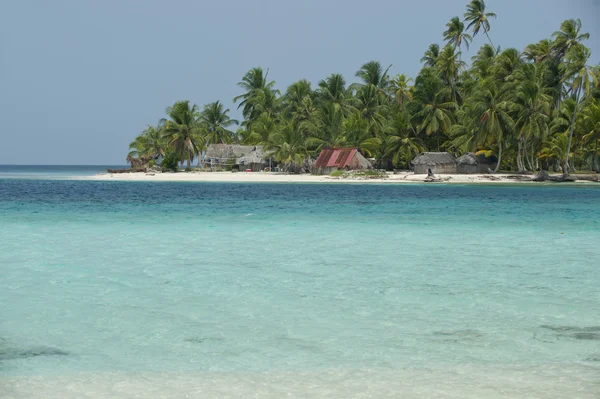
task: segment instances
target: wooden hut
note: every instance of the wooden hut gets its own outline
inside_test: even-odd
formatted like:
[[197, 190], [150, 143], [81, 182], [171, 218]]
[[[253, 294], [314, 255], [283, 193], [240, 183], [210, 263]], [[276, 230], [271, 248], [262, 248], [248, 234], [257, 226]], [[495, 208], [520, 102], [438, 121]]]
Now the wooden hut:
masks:
[[329, 174], [336, 170], [360, 170], [371, 169], [372, 167], [371, 163], [359, 152], [357, 148], [343, 148], [337, 149], [329, 148], [325, 148], [320, 153], [313, 167], [313, 173], [320, 174]]
[[258, 146], [250, 146], [231, 144], [212, 144], [207, 147], [204, 157], [206, 163], [212, 166], [223, 166], [227, 165], [232, 166], [236, 165], [238, 160], [243, 157], [260, 148], [262, 154], [262, 147]]
[[413, 159], [412, 163], [414, 166], [414, 174], [427, 174], [429, 169], [435, 174], [452, 174], [457, 173], [457, 162], [453, 155], [447, 152], [425, 152], [418, 155]]
[[464, 174], [489, 173], [489, 170], [494, 170], [497, 164], [497, 159], [494, 157], [490, 157], [486, 158], [483, 154], [478, 155], [472, 152], [467, 152], [457, 159], [457, 173]]
[[478, 173], [478, 164], [474, 153], [469, 152], [464, 154], [457, 159], [457, 173], [462, 174], [474, 174]]
[[254, 146], [254, 150], [246, 154], [241, 157], [237, 158], [236, 165], [239, 170], [250, 170], [254, 172], [262, 171], [266, 165], [263, 156], [262, 147], [258, 146]]

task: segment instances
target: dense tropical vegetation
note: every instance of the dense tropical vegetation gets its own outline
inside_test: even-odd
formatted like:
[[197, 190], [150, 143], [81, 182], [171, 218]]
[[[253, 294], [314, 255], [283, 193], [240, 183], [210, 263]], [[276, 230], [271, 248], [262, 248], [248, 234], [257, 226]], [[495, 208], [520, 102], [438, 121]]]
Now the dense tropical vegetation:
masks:
[[[430, 44], [421, 60], [423, 67], [414, 80], [402, 74], [390, 77], [388, 69], [376, 61], [366, 62], [356, 73], [357, 82], [349, 85], [342, 75], [333, 73], [313, 87], [307, 80], [298, 80], [281, 93], [262, 68], [252, 68], [237, 85], [243, 92], [234, 100], [242, 111], [243, 119], [240, 123], [228, 116], [229, 111], [219, 101], [206, 105], [202, 111], [187, 101], [178, 102], [167, 109], [167, 118], [143, 131], [131, 144], [128, 159], [156, 160], [161, 158], [176, 159], [190, 167], [193, 159], [199, 159], [207, 145], [215, 143], [237, 143], [264, 146], [266, 154], [293, 171], [308, 158], [314, 158], [323, 147], [358, 147], [366, 157], [374, 158], [380, 168], [410, 168], [410, 160], [421, 151], [448, 151], [457, 155], [468, 151], [498, 157], [498, 168], [522, 172], [546, 169], [567, 173], [577, 170], [599, 170], [600, 124], [600, 66], [589, 66], [590, 50], [584, 45], [590, 34], [583, 33], [580, 20], [565, 20], [550, 37], [521, 49], [494, 47], [490, 33], [495, 14], [487, 10], [484, 0], [471, 0], [463, 17], [451, 18], [443, 35], [444, 44]], [[486, 39], [469, 63], [462, 55], [462, 50], [474, 45], [482, 32]]]

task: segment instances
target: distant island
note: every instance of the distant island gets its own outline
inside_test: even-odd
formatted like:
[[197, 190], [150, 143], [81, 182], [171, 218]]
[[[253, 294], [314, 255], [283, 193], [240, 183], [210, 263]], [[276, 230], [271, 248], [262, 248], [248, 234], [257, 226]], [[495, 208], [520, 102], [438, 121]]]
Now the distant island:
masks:
[[[497, 15], [487, 10], [484, 0], [471, 0], [462, 17], [456, 16], [447, 23], [442, 44], [431, 44], [420, 60], [423, 67], [414, 79], [402, 74], [390, 77], [387, 67], [376, 61], [366, 62], [356, 73], [357, 82], [349, 84], [342, 75], [334, 73], [319, 82], [315, 89], [306, 79], [291, 84], [282, 94], [268, 78], [268, 72], [259, 67], [249, 70], [238, 84], [243, 93], [234, 99], [242, 111], [243, 121], [233, 120], [219, 100], [201, 108], [189, 101], [179, 101], [166, 109], [166, 117], [148, 127], [132, 141], [127, 159], [133, 171], [224, 170], [273, 171], [295, 173], [311, 171], [323, 149], [352, 149], [369, 161], [374, 170], [413, 170], [420, 153], [432, 153], [419, 162], [447, 159], [445, 153], [457, 161], [452, 173], [461, 173], [460, 159], [466, 162], [463, 169], [492, 174], [502, 171], [517, 174], [535, 174], [543, 178], [548, 172], [561, 174], [566, 180], [573, 173], [600, 172], [600, 65], [589, 65], [591, 50], [584, 45], [590, 34], [584, 33], [579, 19], [565, 20], [549, 37], [522, 49], [495, 47], [493, 41], [492, 24]], [[217, 157], [219, 145], [239, 145], [248, 148], [244, 155], [229, 153]], [[472, 60], [463, 59], [461, 51], [478, 42], [483, 42]], [[256, 166], [247, 169], [239, 159], [245, 156]], [[344, 172], [321, 167], [330, 174], [338, 176]]]

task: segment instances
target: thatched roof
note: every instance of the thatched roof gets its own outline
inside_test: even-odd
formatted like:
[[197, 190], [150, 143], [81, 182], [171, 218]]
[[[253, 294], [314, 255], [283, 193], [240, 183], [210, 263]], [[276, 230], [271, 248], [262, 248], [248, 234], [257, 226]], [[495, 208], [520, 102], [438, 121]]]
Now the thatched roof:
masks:
[[215, 158], [220, 159], [239, 158], [255, 150], [258, 146], [249, 146], [230, 144], [212, 144], [208, 146], [205, 155], [206, 158]]
[[467, 152], [457, 159], [458, 164], [461, 165], [477, 165], [478, 163], [475, 153], [469, 152]]
[[357, 157], [361, 169], [370, 169], [373, 167], [371, 162], [364, 157], [360, 152], [357, 152], [355, 156]]
[[264, 163], [262, 148], [263, 147], [257, 146], [256, 149], [239, 158], [236, 160], [236, 164], [243, 165], [247, 165], [255, 163]]
[[452, 164], [456, 164], [456, 160], [454, 156], [447, 152], [425, 152], [418, 155], [413, 159], [412, 164], [415, 165], [433, 165]]

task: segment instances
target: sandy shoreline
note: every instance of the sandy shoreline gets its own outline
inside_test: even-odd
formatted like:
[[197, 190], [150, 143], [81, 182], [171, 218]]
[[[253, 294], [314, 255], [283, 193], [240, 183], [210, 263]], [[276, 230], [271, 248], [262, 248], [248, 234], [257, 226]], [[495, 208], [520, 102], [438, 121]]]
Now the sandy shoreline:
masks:
[[[72, 177], [76, 179], [106, 181], [154, 181], [183, 182], [226, 182], [249, 183], [265, 183], [269, 182], [280, 183], [374, 183], [379, 184], [424, 183], [427, 176], [414, 174], [410, 172], [403, 172], [396, 174], [388, 173], [386, 178], [375, 178], [371, 179], [359, 178], [346, 178], [305, 174], [298, 175], [261, 172], [239, 172], [235, 173], [229, 172], [192, 172], [170, 173], [130, 173], [112, 174], [106, 173], [82, 177]], [[470, 184], [474, 183], [497, 184], [520, 184], [525, 183], [538, 185], [551, 184], [557, 184], [550, 182], [533, 182], [526, 180], [534, 176], [509, 174], [497, 174], [493, 175], [485, 174], [453, 174], [449, 175], [438, 175], [439, 181], [431, 184]], [[575, 184], [594, 184], [594, 182], [579, 180]]]

